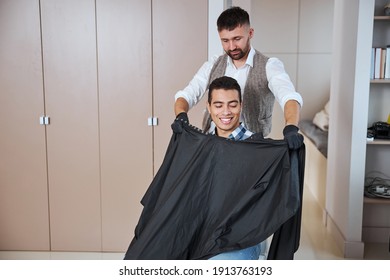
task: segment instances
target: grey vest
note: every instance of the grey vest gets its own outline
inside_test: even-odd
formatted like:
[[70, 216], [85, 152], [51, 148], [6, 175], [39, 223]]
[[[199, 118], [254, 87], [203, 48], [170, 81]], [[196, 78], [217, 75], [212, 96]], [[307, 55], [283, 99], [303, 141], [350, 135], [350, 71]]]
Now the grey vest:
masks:
[[[271, 131], [272, 119], [272, 115], [275, 98], [274, 94], [268, 89], [268, 81], [266, 75], [266, 70], [265, 68], [268, 58], [256, 50], [254, 57], [253, 67], [249, 71], [243, 95], [243, 106], [242, 111], [243, 123], [247, 129], [255, 133], [261, 132], [266, 137]], [[208, 89], [211, 82], [216, 78], [223, 76], [225, 72], [227, 64], [227, 53], [219, 57], [213, 66], [209, 78], [207, 89], [205, 94], [208, 94]], [[210, 128], [211, 118], [208, 110], [205, 110], [202, 127], [203, 131], [207, 132]]]

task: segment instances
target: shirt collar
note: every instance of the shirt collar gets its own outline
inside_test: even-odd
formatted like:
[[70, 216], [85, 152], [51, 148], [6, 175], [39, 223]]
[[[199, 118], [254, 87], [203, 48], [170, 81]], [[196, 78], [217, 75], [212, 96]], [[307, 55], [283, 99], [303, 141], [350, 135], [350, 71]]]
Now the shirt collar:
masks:
[[[247, 65], [251, 67], [253, 67], [253, 63], [255, 52], [255, 51], [252, 47], [251, 45], [245, 65]], [[236, 67], [235, 66], [230, 56], [228, 56], [228, 61], [227, 59], [228, 66], [232, 67]]]
[[[244, 140], [252, 135], [252, 134], [253, 133], [248, 130], [240, 123], [240, 125], [226, 138], [228, 139], [237, 141], [242, 140]], [[216, 127], [212, 132], [211, 134], [216, 135]]]

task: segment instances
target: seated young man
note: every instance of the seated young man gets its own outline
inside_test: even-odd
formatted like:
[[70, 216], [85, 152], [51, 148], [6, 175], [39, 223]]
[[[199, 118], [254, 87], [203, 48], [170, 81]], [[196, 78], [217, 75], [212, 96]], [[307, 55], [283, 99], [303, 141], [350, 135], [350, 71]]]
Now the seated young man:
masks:
[[[287, 142], [261, 138], [261, 134], [253, 134], [240, 124], [239, 117], [242, 106], [240, 87], [233, 78], [221, 77], [212, 82], [209, 90], [208, 109], [215, 126], [213, 130], [214, 136], [201, 133], [199, 129], [190, 125], [185, 113], [177, 117], [172, 124], [173, 133], [163, 163], [141, 201], [144, 208], [127, 251], [124, 259], [131, 260], [217, 259], [225, 260], [292, 259], [299, 245], [301, 196], [303, 186], [304, 146], [293, 162], [289, 156]], [[272, 241], [269, 253], [265, 241], [272, 234]]]
[[[215, 124], [215, 129], [213, 134], [236, 141], [240, 140], [244, 140], [250, 137], [253, 133], [245, 128], [239, 121], [241, 112], [242, 104], [241, 90], [239, 85], [236, 80], [230, 77], [224, 76], [212, 81], [209, 88], [207, 107], [211, 117], [212, 122]], [[244, 249], [222, 253], [211, 258], [211, 260], [248, 260], [265, 259], [264, 252], [266, 248], [266, 241], [265, 241], [257, 245]]]

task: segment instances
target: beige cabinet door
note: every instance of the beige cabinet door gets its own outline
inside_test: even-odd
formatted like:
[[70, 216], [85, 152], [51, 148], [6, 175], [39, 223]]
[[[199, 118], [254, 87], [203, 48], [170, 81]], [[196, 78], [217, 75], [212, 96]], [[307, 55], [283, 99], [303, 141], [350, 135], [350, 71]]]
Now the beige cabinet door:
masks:
[[101, 202], [99, 152], [99, 127], [97, 65], [95, 9], [95, 0], [80, 1], [76, 0], [41, 0], [42, 37], [45, 97], [46, 105], [46, 113], [50, 118], [50, 123], [47, 127], [47, 146], [50, 222], [51, 246], [52, 251], [62, 250], [69, 251], [101, 251]]
[[137, 0], [96, 0], [97, 20], [97, 34], [98, 56], [99, 101], [101, 162], [102, 226], [102, 237], [103, 251], [126, 251], [131, 240], [142, 209], [140, 201], [151, 181], [153, 176], [152, 167], [152, 127], [148, 125], [148, 117], [152, 117], [152, 86], [151, 35], [151, 1]]
[[[140, 201], [162, 161], [171, 135], [170, 125], [174, 118], [173, 107], [175, 92], [184, 87], [207, 57], [207, 1], [85, 0], [40, 0], [9, 0], [0, 2], [0, 38], [7, 38], [0, 41], [0, 128], [2, 132], [0, 140], [0, 250], [100, 251], [125, 251], [133, 236], [134, 229], [142, 209]], [[193, 124], [200, 124], [203, 107], [199, 106], [189, 114]], [[40, 115], [50, 116], [50, 125], [44, 126], [39, 124]], [[159, 120], [158, 126], [148, 126], [148, 118], [154, 116]]]
[[45, 126], [39, 125], [39, 117], [44, 114], [44, 108], [39, 8], [39, 1], [23, 0], [0, 1], [0, 250], [50, 250], [49, 234], [48, 194], [46, 162], [45, 133]]
[[[154, 116], [158, 117], [158, 126], [154, 126], [154, 172], [157, 172], [161, 164], [167, 148], [172, 132], [170, 126], [175, 117], [174, 112], [174, 96], [177, 91], [184, 88], [207, 59], [208, 9], [208, 0], [195, 1], [187, 0], [157, 0], [152, 2], [153, 18], [153, 110]], [[205, 108], [205, 97], [201, 102], [190, 111], [189, 116], [190, 122], [200, 128], [203, 112]]]

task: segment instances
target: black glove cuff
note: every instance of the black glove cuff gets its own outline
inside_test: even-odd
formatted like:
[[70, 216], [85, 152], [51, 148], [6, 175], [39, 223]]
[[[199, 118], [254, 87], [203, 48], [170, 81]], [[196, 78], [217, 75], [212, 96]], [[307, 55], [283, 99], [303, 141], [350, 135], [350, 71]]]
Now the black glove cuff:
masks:
[[178, 120], [183, 121], [188, 123], [189, 122], [187, 113], [186, 112], [182, 112], [180, 113], [176, 116], [176, 120]]
[[283, 130], [283, 135], [285, 136], [291, 133], [296, 133], [300, 130], [299, 129], [297, 126], [293, 125], [287, 125]]

